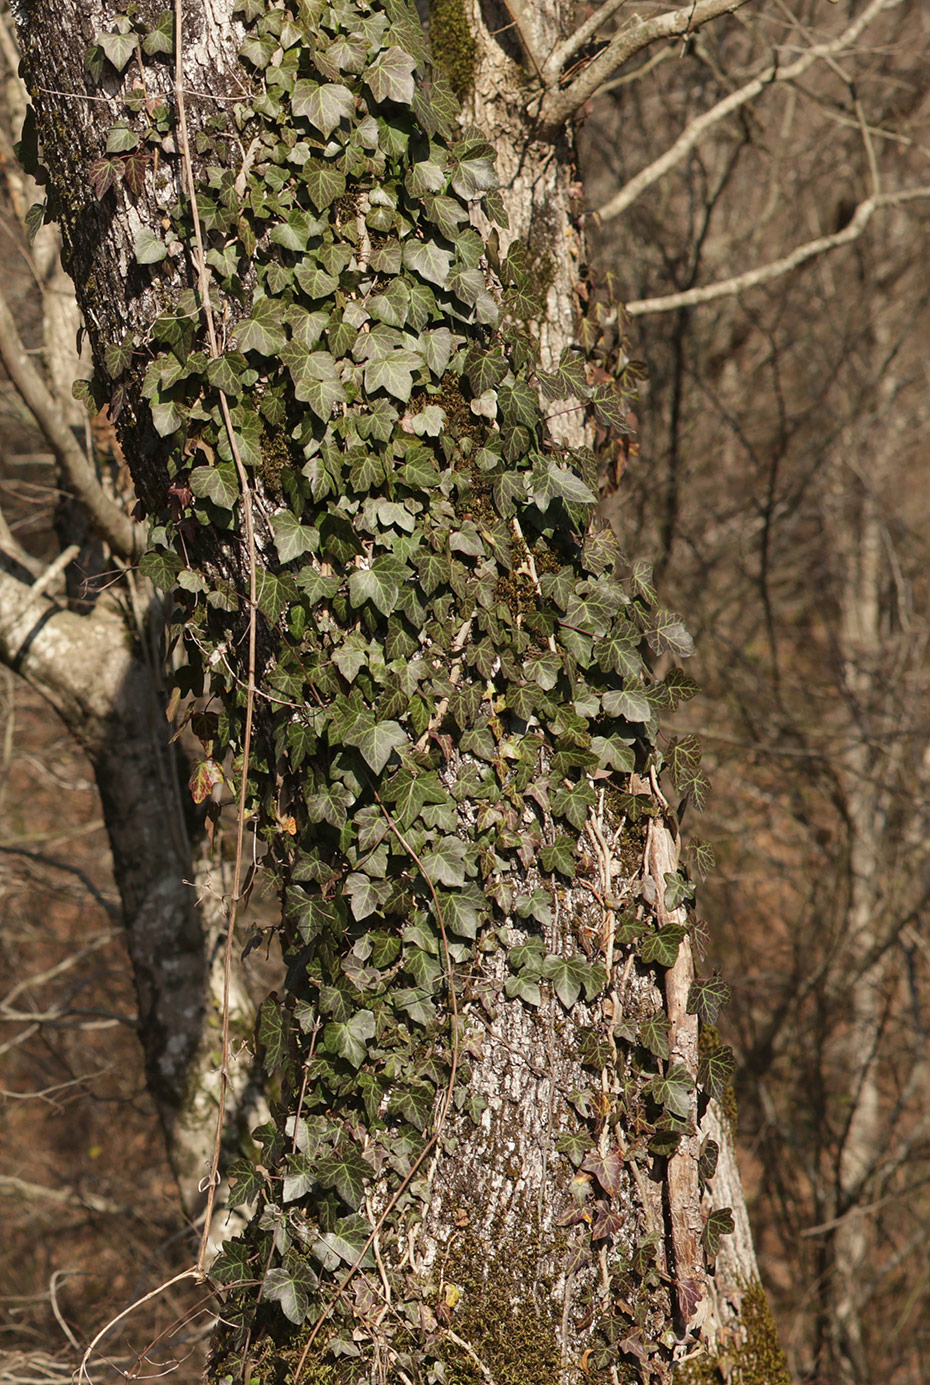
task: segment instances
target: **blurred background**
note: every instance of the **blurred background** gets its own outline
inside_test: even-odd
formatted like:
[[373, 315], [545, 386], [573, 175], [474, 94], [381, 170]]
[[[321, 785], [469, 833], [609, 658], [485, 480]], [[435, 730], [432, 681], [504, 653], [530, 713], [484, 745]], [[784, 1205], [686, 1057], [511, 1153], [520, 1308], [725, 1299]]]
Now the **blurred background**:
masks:
[[[930, 454], [930, 11], [922, 0], [765, 1], [676, 44], [647, 52], [592, 102], [580, 133], [580, 171], [590, 215], [593, 275], [630, 306], [617, 328], [630, 355], [647, 363], [634, 443], [604, 459], [604, 506], [631, 556], [653, 561], [663, 602], [682, 613], [698, 645], [692, 671], [704, 689], [667, 730], [699, 736], [712, 789], [705, 813], [685, 820], [686, 835], [711, 843], [717, 864], [699, 891], [707, 973], [718, 965], [734, 992], [719, 1028], [738, 1058], [735, 1089], [740, 1157], [762, 1269], [795, 1378], [811, 1385], [913, 1385], [930, 1380], [930, 936], [928, 576]], [[190, 1262], [190, 1230], [179, 1210], [135, 1031], [135, 1000], [94, 776], [73, 738], [14, 669], [0, 666], [0, 1385], [69, 1380], [82, 1346], [113, 1313]], [[25, 108], [8, 14], [0, 25], [0, 291], [71, 426], [103, 474], [121, 484], [112, 429], [71, 401], [76, 322], [52, 227], [28, 241], [26, 213], [36, 198], [12, 156]], [[0, 377], [0, 545], [39, 572], [70, 546], [60, 594], [80, 606], [120, 577], [86, 540], [46, 442], [11, 382]], [[123, 1371], [135, 1370], [142, 1340], [149, 1365], [180, 1360], [176, 1380], [197, 1380], [208, 1320], [196, 1286], [182, 1282], [148, 1306], [127, 1347], [117, 1331], [104, 1350]]]

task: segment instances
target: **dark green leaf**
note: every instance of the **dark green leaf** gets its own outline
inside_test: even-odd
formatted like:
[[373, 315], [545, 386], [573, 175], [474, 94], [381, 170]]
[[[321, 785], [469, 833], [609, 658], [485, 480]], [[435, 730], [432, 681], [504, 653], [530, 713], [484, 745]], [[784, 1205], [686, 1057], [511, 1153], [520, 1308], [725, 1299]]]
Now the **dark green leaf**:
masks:
[[731, 1208], [727, 1207], [711, 1211], [704, 1226], [701, 1239], [708, 1259], [713, 1264], [718, 1252], [721, 1236], [732, 1234], [734, 1230], [734, 1222]]
[[735, 1060], [732, 1050], [727, 1046], [721, 1045], [700, 1055], [698, 1069], [698, 1082], [705, 1091], [717, 1101], [721, 1101], [725, 1093], [735, 1071]]
[[687, 1012], [698, 1015], [703, 1024], [715, 1025], [720, 1010], [730, 1001], [731, 989], [716, 971], [712, 977], [703, 979], [694, 979], [690, 985], [687, 1003]]

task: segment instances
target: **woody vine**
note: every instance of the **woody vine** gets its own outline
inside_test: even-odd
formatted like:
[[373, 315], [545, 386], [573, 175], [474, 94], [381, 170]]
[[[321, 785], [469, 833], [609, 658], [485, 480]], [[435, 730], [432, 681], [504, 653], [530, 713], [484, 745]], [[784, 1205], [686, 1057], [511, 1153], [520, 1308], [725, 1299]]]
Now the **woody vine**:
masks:
[[[238, 798], [238, 839], [227, 948], [247, 944], [245, 835], [281, 896], [286, 984], [262, 1004], [256, 1038], [274, 1098], [274, 1119], [255, 1133], [259, 1153], [231, 1164], [232, 1204], [257, 1204], [250, 1226], [208, 1270], [224, 1295], [213, 1378], [360, 1378], [375, 1360], [405, 1379], [550, 1379], [568, 1367], [663, 1376], [699, 1342], [706, 1278], [732, 1221], [728, 1210], [700, 1211], [718, 1150], [697, 1131], [709, 1099], [722, 1097], [734, 1062], [710, 1029], [697, 1059], [696, 1024], [714, 1025], [727, 986], [692, 974], [691, 881], [669, 848], [676, 826], [660, 781], [700, 804], [706, 790], [696, 740], [662, 737], [658, 719], [697, 690], [678, 664], [693, 648], [681, 618], [659, 606], [647, 563], [629, 560], [595, 515], [598, 463], [593, 449], [565, 445], [560, 420], [572, 413], [609, 437], [623, 433], [638, 372], [605, 354], [596, 297], [579, 325], [578, 346], [543, 368], [536, 339], [544, 308], [533, 256], [509, 237], [490, 143], [459, 121], [457, 103], [404, 0], [239, 1], [241, 89], [189, 134], [184, 103], [182, 13], [127, 10], [98, 32], [84, 59], [91, 80], [118, 90], [123, 107], [89, 173], [98, 206], [137, 202], [133, 268], [156, 311], [119, 341], [96, 340], [95, 404], [108, 403], [129, 440], [155, 435], [136, 479], [152, 528], [143, 572], [174, 599], [171, 635], [185, 646], [177, 687], [204, 750], [190, 785], [198, 804], [224, 783]], [[535, 1358], [518, 1364], [480, 1318], [480, 1277], [463, 1248], [479, 1218], [452, 1169], [473, 1141], [494, 1150], [513, 1205], [523, 1196], [525, 1147], [502, 1133], [490, 1058], [497, 1042], [517, 1048], [549, 1095], [537, 1151], [550, 1198], [525, 1210], [535, 1285]], [[482, 237], [470, 223], [476, 208], [494, 230]], [[460, 1250], [441, 1249], [451, 1225]]]

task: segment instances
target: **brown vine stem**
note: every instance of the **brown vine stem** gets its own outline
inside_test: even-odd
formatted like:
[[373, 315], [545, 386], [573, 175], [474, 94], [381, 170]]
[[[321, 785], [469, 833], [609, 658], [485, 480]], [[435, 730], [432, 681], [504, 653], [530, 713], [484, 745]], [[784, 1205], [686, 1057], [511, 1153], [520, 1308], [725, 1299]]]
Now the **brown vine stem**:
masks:
[[445, 969], [450, 999], [452, 1037], [450, 1071], [435, 1128], [430, 1138], [389, 1200], [334, 1296], [319, 1317], [307, 1340], [293, 1377], [294, 1385], [298, 1385], [310, 1350], [320, 1331], [344, 1295], [348, 1286], [400, 1198], [421, 1166], [437, 1145], [446, 1122], [454, 1090], [460, 1053], [459, 1018], [452, 968], [442, 909], [434, 886], [419, 856], [406, 839], [375, 788], [371, 785], [371, 791], [383, 814], [391, 831], [416, 865], [427, 885], [434, 903], [443, 947]]
[[[248, 479], [237, 442], [226, 395], [219, 388], [221, 410], [242, 494], [243, 518], [249, 574], [248, 666], [241, 777], [237, 817], [236, 847], [232, 889], [228, 909], [228, 925], [224, 959], [222, 1034], [222, 1055], [216, 1131], [209, 1175], [203, 1229], [196, 1265], [197, 1279], [206, 1278], [206, 1263], [219, 1169], [229, 1067], [229, 990], [236, 918], [240, 895], [244, 849], [245, 817], [255, 697], [257, 610], [256, 596], [257, 570], [251, 495]], [[221, 355], [217, 337], [188, 136], [183, 80], [183, 0], [174, 0], [175, 32], [175, 68], [174, 81], [183, 168], [193, 223], [195, 256], [211, 359]]]

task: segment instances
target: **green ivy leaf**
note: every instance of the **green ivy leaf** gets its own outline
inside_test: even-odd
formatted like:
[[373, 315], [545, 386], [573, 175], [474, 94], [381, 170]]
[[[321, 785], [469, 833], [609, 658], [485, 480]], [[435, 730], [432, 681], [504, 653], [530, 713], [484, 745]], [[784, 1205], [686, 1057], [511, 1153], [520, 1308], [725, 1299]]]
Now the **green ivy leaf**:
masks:
[[456, 837], [447, 836], [440, 839], [431, 850], [423, 854], [421, 858], [423, 870], [432, 882], [455, 888], [465, 885], [466, 869], [466, 843]]
[[278, 355], [284, 348], [286, 339], [284, 330], [285, 306], [281, 301], [266, 297], [257, 300], [253, 305], [250, 317], [238, 323], [233, 332], [240, 351], [254, 350], [268, 357]]
[[237, 503], [240, 495], [238, 479], [234, 464], [230, 462], [221, 462], [215, 465], [205, 465], [196, 467], [191, 471], [189, 481], [190, 488], [194, 495], [200, 498], [208, 498], [224, 509], [232, 510]]
[[138, 44], [138, 39], [132, 31], [126, 32], [100, 33], [96, 34], [94, 42], [102, 49], [107, 59], [118, 72], [122, 73], [136, 52]]
[[669, 653], [680, 658], [690, 657], [694, 652], [694, 642], [679, 616], [665, 610], [660, 610], [654, 614], [651, 623], [647, 626], [645, 633], [648, 643], [655, 653], [661, 654]]
[[319, 537], [315, 530], [301, 524], [291, 510], [283, 510], [272, 516], [270, 522], [274, 537], [275, 548], [282, 563], [288, 563], [309, 552], [314, 552], [318, 549]]
[[735, 1060], [732, 1050], [727, 1046], [721, 1045], [700, 1055], [698, 1070], [698, 1083], [714, 1100], [721, 1101], [735, 1071]]
[[663, 1011], [659, 1011], [645, 1019], [640, 1026], [639, 1035], [641, 1044], [658, 1059], [662, 1061], [667, 1061], [669, 1057], [669, 1022], [668, 1017]]
[[718, 1253], [721, 1236], [732, 1234], [734, 1230], [734, 1222], [731, 1207], [712, 1210], [709, 1214], [702, 1233], [701, 1239], [708, 1259], [713, 1264]]
[[309, 1298], [319, 1281], [304, 1255], [294, 1250], [287, 1250], [282, 1265], [269, 1268], [262, 1282], [262, 1296], [268, 1300], [278, 1302], [282, 1311], [290, 1322], [298, 1326], [304, 1322], [309, 1309]]
[[573, 956], [566, 958], [554, 955], [547, 955], [543, 961], [541, 971], [542, 976], [552, 982], [556, 994], [565, 1008], [570, 1009], [576, 1004], [583, 987], [589, 999], [594, 988], [593, 969], [578, 953]]
[[697, 1015], [703, 1024], [714, 1025], [721, 1009], [727, 1004], [731, 996], [731, 989], [716, 971], [712, 977], [703, 979], [695, 978], [690, 984], [687, 1002], [687, 1012]]
[[322, 85], [303, 79], [296, 81], [291, 97], [291, 109], [294, 114], [309, 119], [327, 138], [343, 119], [349, 120], [355, 115], [355, 99], [350, 89], [342, 84], [327, 83]]
[[637, 951], [641, 961], [647, 964], [657, 963], [668, 970], [674, 965], [682, 941], [687, 931], [683, 926], [667, 924], [655, 932], [647, 934], [639, 944]]
[[525, 975], [518, 975], [507, 978], [504, 989], [507, 997], [511, 999], [518, 999], [534, 1007], [539, 1007], [542, 1002], [542, 994], [538, 982]]
[[311, 160], [303, 168], [302, 177], [312, 201], [318, 211], [323, 211], [337, 199], [344, 195], [346, 188], [345, 174], [330, 165]]
[[405, 243], [403, 257], [405, 267], [414, 271], [425, 279], [440, 286], [445, 286], [452, 264], [452, 255], [433, 241], [427, 240], [412, 240]]
[[367, 1044], [375, 1036], [375, 1021], [373, 1015], [368, 1010], [359, 1010], [346, 1022], [331, 1021], [324, 1026], [322, 1037], [323, 1046], [326, 1051], [346, 1060], [355, 1068], [359, 1068], [368, 1056]]
[[345, 742], [358, 748], [367, 763], [376, 775], [381, 773], [395, 751], [409, 745], [408, 736], [398, 722], [391, 720], [379, 722], [360, 719], [345, 734]]
[[691, 1110], [691, 1094], [694, 1088], [693, 1080], [685, 1067], [681, 1064], [672, 1064], [665, 1076], [654, 1077], [646, 1088], [647, 1093], [660, 1105], [677, 1117], [687, 1120]]
[[356, 1146], [351, 1144], [329, 1156], [318, 1159], [316, 1166], [317, 1179], [324, 1187], [334, 1188], [340, 1197], [353, 1209], [357, 1209], [364, 1197], [365, 1180], [372, 1176], [372, 1169]]
[[134, 251], [136, 262], [141, 265], [156, 264], [165, 259], [167, 255], [167, 248], [163, 241], [148, 227], [143, 226], [136, 233], [134, 239]]
[[260, 1006], [257, 1036], [259, 1046], [264, 1050], [263, 1064], [267, 1073], [271, 1074], [277, 1070], [288, 1054], [288, 1038], [285, 1015], [278, 1001], [269, 997]]
[[365, 72], [365, 80], [377, 102], [391, 101], [407, 105], [412, 103], [415, 91], [414, 73], [416, 66], [416, 60], [401, 48], [393, 45], [384, 50]]

